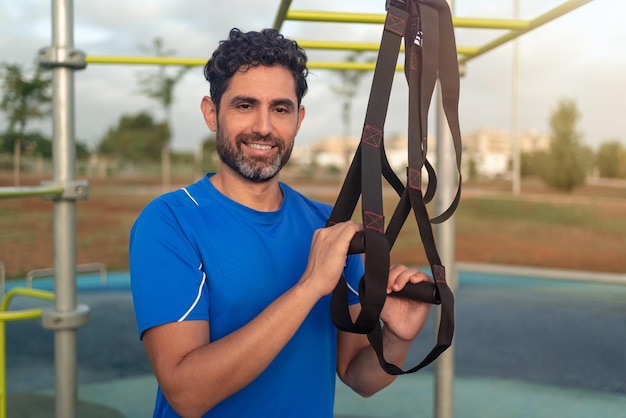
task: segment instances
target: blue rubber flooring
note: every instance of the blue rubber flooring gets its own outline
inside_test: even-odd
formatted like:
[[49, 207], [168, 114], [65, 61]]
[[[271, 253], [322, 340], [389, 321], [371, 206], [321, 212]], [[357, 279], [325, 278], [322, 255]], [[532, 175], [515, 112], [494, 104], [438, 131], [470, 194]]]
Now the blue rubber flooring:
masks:
[[[456, 298], [454, 417], [461, 418], [581, 417], [626, 418], [626, 286], [598, 285], [461, 273]], [[81, 402], [115, 411], [121, 418], [151, 417], [156, 385], [137, 333], [130, 294], [128, 272], [108, 273], [107, 286], [102, 286], [96, 276], [79, 276], [79, 302], [90, 306], [90, 323], [78, 331], [78, 362], [79, 398]], [[53, 402], [54, 374], [53, 333], [42, 328], [39, 320], [6, 323], [7, 353], [7, 383], [9, 410], [16, 417], [39, 417], [36, 402]], [[337, 418], [404, 417], [432, 417], [434, 405], [433, 367], [429, 367], [415, 374], [401, 376], [388, 388], [371, 398], [363, 400], [338, 381], [335, 410]], [[414, 346], [406, 366], [414, 365], [430, 348], [435, 336], [432, 319]], [[16, 297], [9, 309], [42, 306], [42, 302]], [[34, 286], [52, 289], [51, 279], [37, 279]], [[17, 280], [9, 286], [24, 285]], [[55, 416], [48, 408], [45, 416]]]

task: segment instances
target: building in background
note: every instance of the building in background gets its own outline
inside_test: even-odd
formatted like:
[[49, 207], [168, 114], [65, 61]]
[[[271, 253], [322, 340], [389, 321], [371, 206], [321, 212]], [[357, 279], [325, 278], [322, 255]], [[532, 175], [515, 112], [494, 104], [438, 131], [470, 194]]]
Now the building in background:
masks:
[[[511, 179], [513, 144], [513, 134], [505, 130], [493, 130], [483, 128], [463, 136], [463, 163], [465, 167], [473, 164], [473, 169], [478, 176], [489, 179], [500, 178]], [[550, 136], [533, 131], [529, 131], [520, 134], [520, 150], [521, 154], [548, 150], [550, 143]], [[463, 171], [467, 173], [467, 167]]]
[[[511, 179], [511, 175], [513, 144], [513, 135], [510, 131], [487, 129], [483, 128], [470, 133], [463, 136], [463, 175], [467, 180], [470, 165], [477, 176], [488, 179], [503, 178]], [[337, 135], [324, 137], [312, 144], [295, 148], [293, 156], [294, 162], [304, 166], [312, 165], [341, 172], [345, 172], [352, 160], [359, 143], [359, 138], [355, 137], [347, 138], [343, 136]], [[404, 176], [407, 163], [407, 135], [390, 135], [385, 137], [385, 152], [390, 165], [399, 176]], [[548, 150], [550, 143], [550, 136], [534, 131], [530, 131], [520, 134], [520, 152], [529, 153]], [[436, 139], [428, 138], [428, 159], [431, 164], [436, 167]]]

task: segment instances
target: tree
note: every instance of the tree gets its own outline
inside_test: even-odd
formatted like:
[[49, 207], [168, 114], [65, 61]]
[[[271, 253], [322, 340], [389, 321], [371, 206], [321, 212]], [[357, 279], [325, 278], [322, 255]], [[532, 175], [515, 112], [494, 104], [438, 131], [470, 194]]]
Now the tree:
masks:
[[202, 169], [204, 171], [216, 171], [219, 166], [219, 158], [217, 153], [216, 144], [216, 137], [214, 133], [210, 133], [201, 143]]
[[543, 150], [539, 151], [527, 152], [521, 153], [520, 160], [520, 173], [521, 177], [533, 177], [540, 176], [542, 172], [542, 168], [546, 165], [547, 152]]
[[159, 161], [161, 154], [161, 150], [164, 143], [166, 143], [170, 135], [169, 129], [166, 122], [156, 123], [151, 114], [144, 112], [140, 112], [134, 115], [122, 115], [116, 127], [109, 128], [97, 147], [98, 153], [102, 155], [117, 158], [124, 160], [139, 161]]
[[602, 144], [597, 152], [595, 164], [598, 169], [600, 177], [611, 178], [626, 178], [626, 148], [617, 140], [612, 140]]
[[[20, 154], [40, 155], [41, 157], [48, 158], [52, 158], [52, 141], [48, 138], [38, 132], [29, 132], [21, 134], [14, 132], [10, 133], [6, 133], [0, 137], [0, 152], [12, 153], [18, 145], [20, 148]], [[16, 144], [19, 140], [19, 145]]]
[[[342, 120], [344, 131], [344, 137], [347, 142], [351, 133], [351, 120], [352, 102], [357, 93], [360, 82], [367, 73], [366, 71], [354, 69], [345, 69], [343, 70], [336, 70], [340, 83], [331, 86], [331, 89], [342, 99]], [[362, 51], [354, 51], [346, 58], [346, 62], [351, 63], [357, 62], [362, 55]], [[350, 155], [346, 146], [345, 165], [346, 169], [350, 163], [349, 159]], [[363, 62], [371, 62], [374, 60], [369, 58]]]
[[51, 78], [50, 73], [45, 71], [38, 66], [32, 76], [28, 77], [25, 70], [18, 64], [2, 63], [0, 67], [0, 81], [2, 88], [2, 98], [0, 102], [0, 109], [7, 115], [8, 125], [6, 134], [13, 138], [14, 148], [13, 153], [14, 165], [14, 185], [18, 186], [20, 182], [20, 171], [22, 144], [28, 121], [43, 118], [50, 115], [51, 91]]
[[[168, 65], [160, 65], [157, 71], [139, 73], [138, 80], [140, 87], [140, 92], [150, 98], [156, 100], [163, 109], [165, 122], [171, 127], [171, 110], [174, 99], [174, 89], [176, 85], [189, 70], [192, 67], [179, 67], [174, 74], [168, 74]], [[170, 148], [171, 135], [163, 144], [161, 152], [163, 186], [169, 189], [171, 175]], [[163, 40], [158, 37], [153, 40], [152, 46], [139, 46], [143, 51], [150, 54], [154, 54], [159, 57], [166, 57], [174, 54], [175, 50], [165, 50]]]
[[571, 191], [585, 182], [588, 170], [588, 152], [581, 142], [582, 135], [576, 128], [581, 115], [575, 101], [571, 99], [561, 99], [550, 117], [551, 136], [551, 144], [541, 171], [541, 177], [549, 186], [561, 191]]
[[[41, 132], [26, 132], [20, 136], [20, 143], [21, 155], [41, 157], [47, 159], [52, 159], [52, 154], [53, 142], [51, 138], [40, 133]], [[18, 139], [18, 133], [5, 133], [0, 135], [0, 153], [5, 153], [9, 154], [13, 153], [16, 146], [15, 144]], [[76, 156], [79, 159], [84, 159], [90, 156], [90, 152], [88, 146], [83, 142], [77, 140], [75, 144]]]

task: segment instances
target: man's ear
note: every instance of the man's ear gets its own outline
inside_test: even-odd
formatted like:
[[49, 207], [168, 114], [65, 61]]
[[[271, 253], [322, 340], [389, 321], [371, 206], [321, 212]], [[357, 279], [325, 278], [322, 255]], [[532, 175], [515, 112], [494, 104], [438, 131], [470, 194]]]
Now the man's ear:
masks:
[[298, 118], [296, 135], [298, 131], [299, 132], [300, 127], [302, 122], [304, 118], [306, 113], [305, 111], [305, 107], [301, 105], [298, 110]]
[[202, 99], [200, 107], [206, 124], [211, 131], [215, 132], [217, 127], [217, 110], [213, 101], [211, 97], [205, 95]]

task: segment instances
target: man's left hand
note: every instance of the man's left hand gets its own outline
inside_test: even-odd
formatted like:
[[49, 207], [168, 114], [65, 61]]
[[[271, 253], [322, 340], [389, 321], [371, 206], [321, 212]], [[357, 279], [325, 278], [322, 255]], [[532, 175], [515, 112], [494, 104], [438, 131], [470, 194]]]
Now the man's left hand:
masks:
[[385, 325], [386, 331], [391, 333], [401, 340], [412, 341], [417, 335], [423, 327], [428, 317], [431, 307], [431, 303], [420, 302], [401, 297], [393, 297], [393, 293], [401, 290], [409, 283], [417, 283], [425, 281], [431, 281], [430, 277], [426, 274], [415, 268], [410, 268], [403, 265], [393, 265], [390, 269], [387, 290], [387, 294], [392, 297], [387, 297], [381, 314], [381, 319]]

